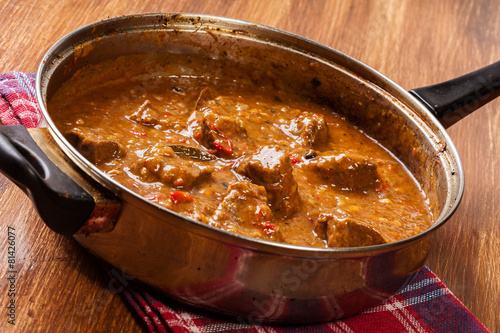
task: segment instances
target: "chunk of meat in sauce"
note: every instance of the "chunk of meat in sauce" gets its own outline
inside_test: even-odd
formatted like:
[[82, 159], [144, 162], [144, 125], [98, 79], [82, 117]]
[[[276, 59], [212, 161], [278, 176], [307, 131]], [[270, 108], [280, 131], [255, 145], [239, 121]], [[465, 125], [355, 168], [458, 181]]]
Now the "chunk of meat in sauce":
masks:
[[314, 148], [326, 143], [328, 140], [328, 127], [325, 120], [323, 116], [314, 113], [306, 112], [302, 112], [299, 116], [292, 120], [290, 125], [289, 130], [293, 135], [298, 136], [300, 141], [304, 144]]
[[165, 117], [166, 113], [154, 108], [149, 100], [147, 100], [135, 111], [127, 118], [133, 121], [144, 125], [151, 126], [159, 125], [163, 127], [168, 126], [169, 124], [168, 118]]
[[170, 147], [159, 144], [156, 145], [147, 150], [143, 155], [131, 169], [133, 173], [141, 177], [143, 181], [151, 182], [158, 181], [170, 186], [187, 189], [200, 182], [204, 181], [211, 175], [214, 170], [212, 166], [198, 163], [178, 157]]
[[248, 236], [267, 240], [282, 241], [283, 239], [281, 232], [278, 226], [270, 222], [272, 220], [273, 214], [267, 203], [267, 196], [265, 188], [262, 186], [256, 185], [248, 181], [238, 181], [229, 185], [226, 195], [211, 218], [209, 224], [214, 226], [219, 227]]
[[334, 212], [320, 214], [319, 218], [315, 221], [314, 230], [318, 236], [326, 241], [329, 247], [348, 247], [367, 246], [388, 243], [381, 234], [372, 228], [353, 218], [342, 212]]
[[266, 146], [257, 153], [242, 159], [235, 167], [237, 172], [250, 178], [253, 183], [264, 186], [267, 192], [268, 200], [273, 211], [279, 218], [288, 218], [300, 209], [300, 197], [298, 191], [298, 186], [293, 175], [289, 154], [275, 146]]
[[336, 186], [344, 190], [355, 191], [363, 191], [375, 189], [378, 185], [380, 181], [377, 171], [377, 166], [369, 161], [367, 157], [361, 157], [354, 155], [343, 154], [328, 156], [320, 156], [313, 160], [311, 160], [310, 166], [322, 176]]
[[214, 153], [220, 152], [224, 156], [230, 156], [237, 157], [241, 155], [242, 151], [236, 147], [233, 143], [247, 137], [247, 133], [242, 121], [237, 118], [218, 115], [211, 112], [205, 112], [201, 124], [201, 132], [200, 143], [210, 150], [214, 151]]
[[104, 163], [116, 158], [119, 158], [125, 155], [126, 149], [119, 141], [115, 135], [107, 133], [102, 129], [97, 128], [75, 127], [66, 132], [65, 136], [68, 141], [72, 145], [86, 158], [91, 162], [97, 164]]

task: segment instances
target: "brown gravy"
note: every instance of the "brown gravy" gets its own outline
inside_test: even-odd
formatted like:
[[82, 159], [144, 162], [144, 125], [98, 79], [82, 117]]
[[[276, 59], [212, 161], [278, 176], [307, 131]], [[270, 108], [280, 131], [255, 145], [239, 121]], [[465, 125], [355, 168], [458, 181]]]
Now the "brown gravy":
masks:
[[[135, 57], [122, 57], [119, 61], [132, 69], [110, 80], [82, 91], [65, 87], [50, 100], [48, 110], [57, 127], [82, 154], [113, 179], [152, 202], [196, 220], [222, 229], [253, 237], [292, 244], [320, 247], [339, 247], [374, 245], [408, 238], [428, 228], [433, 220], [427, 197], [407, 169], [384, 148], [333, 110], [285, 89], [278, 75], [269, 72], [244, 75], [227, 71], [219, 75], [165, 74], [164, 68], [154, 75], [142, 76], [134, 71]], [[190, 62], [189, 66], [196, 68], [196, 62]]]

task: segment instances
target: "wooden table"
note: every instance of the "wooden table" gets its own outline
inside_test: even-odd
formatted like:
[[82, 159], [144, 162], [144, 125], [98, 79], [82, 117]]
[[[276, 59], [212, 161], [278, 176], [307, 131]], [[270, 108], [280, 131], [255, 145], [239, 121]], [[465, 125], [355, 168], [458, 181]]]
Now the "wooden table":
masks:
[[[198, 0], [139, 1], [127, 0], [93, 1], [58, 0], [3, 0], [0, 5], [0, 72], [17, 71], [35, 72], [43, 55], [54, 42], [74, 29], [91, 22], [128, 13], [160, 11], [179, 11], [212, 14], [247, 20], [272, 26], [305, 36], [335, 48], [362, 61], [391, 78], [406, 89], [437, 83], [484, 66], [500, 59], [500, 7], [496, 1], [481, 0], [472, 2], [467, 0], [420, 1], [388, 0], [381, 1], [263, 0], [202, 1]], [[2, 265], [0, 276], [0, 332], [41, 332], [136, 332], [144, 328], [110, 286], [112, 282], [95, 259], [72, 240], [58, 235], [47, 229], [37, 216], [25, 194], [0, 175], [0, 253]], [[448, 130], [461, 155], [466, 173], [466, 192], [460, 207], [452, 219], [434, 235], [435, 244], [426, 263], [449, 287], [456, 296], [493, 332], [500, 331], [500, 121], [500, 100], [493, 102]], [[16, 326], [9, 325], [4, 312], [8, 304], [7, 259], [7, 235], [9, 226], [15, 229], [18, 304], [16, 310]]]

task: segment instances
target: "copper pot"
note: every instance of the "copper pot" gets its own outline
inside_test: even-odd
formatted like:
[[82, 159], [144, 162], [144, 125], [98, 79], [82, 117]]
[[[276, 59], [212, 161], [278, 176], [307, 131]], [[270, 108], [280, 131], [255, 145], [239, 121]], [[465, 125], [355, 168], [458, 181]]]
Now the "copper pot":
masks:
[[[42, 219], [55, 231], [72, 236], [98, 257], [138, 280], [184, 303], [234, 317], [242, 323], [308, 323], [328, 321], [355, 314], [378, 304], [397, 293], [409, 282], [423, 265], [431, 245], [429, 235], [446, 222], [458, 206], [464, 189], [464, 175], [461, 162], [455, 147], [433, 112], [449, 125], [473, 109], [464, 96], [475, 96], [473, 103], [480, 104], [494, 97], [493, 85], [482, 84], [484, 92], [478, 92], [477, 85], [469, 86], [469, 92], [451, 93], [452, 101], [439, 102], [442, 95], [428, 97], [437, 91], [436, 87], [423, 88], [409, 93], [379, 73], [360, 62], [333, 49], [296, 35], [257, 24], [214, 16], [190, 14], [155, 13], [127, 16], [105, 20], [75, 30], [59, 41], [49, 50], [39, 67], [36, 84], [37, 97], [49, 130], [37, 130], [29, 132], [49, 159], [45, 157], [21, 128], [3, 128], [0, 143], [3, 172], [31, 197]], [[246, 237], [217, 229], [182, 216], [150, 202], [110, 179], [75, 150], [54, 125], [47, 110], [47, 102], [58, 88], [84, 66], [114, 57], [134, 53], [153, 53], [177, 58], [186, 54], [209, 58], [213, 61], [235, 61], [254, 64], [262, 69], [277, 70], [290, 87], [331, 105], [390, 150], [406, 164], [428, 195], [438, 218], [431, 228], [413, 237], [389, 244], [352, 248], [314, 248], [275, 243]], [[490, 78], [487, 69], [471, 78]], [[100, 232], [92, 232], [92, 223], [99, 223]], [[78, 85], [92, 84], [92, 77]]]

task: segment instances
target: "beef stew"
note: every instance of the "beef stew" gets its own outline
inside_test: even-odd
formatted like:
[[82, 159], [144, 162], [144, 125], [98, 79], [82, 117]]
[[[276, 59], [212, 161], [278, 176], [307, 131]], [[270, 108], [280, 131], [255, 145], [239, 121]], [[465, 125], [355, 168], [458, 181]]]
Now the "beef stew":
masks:
[[[349, 247], [381, 244], [408, 238], [428, 228], [434, 220], [427, 197], [411, 174], [389, 151], [344, 118], [341, 111], [290, 90], [281, 82], [279, 73], [232, 67], [207, 74], [197, 70], [197, 59], [189, 59], [182, 65], [190, 67], [188, 76], [183, 68], [171, 71], [170, 65], [155, 64], [155, 73], [146, 75], [134, 67], [149, 61], [138, 56], [123, 56], [107, 64], [94, 65], [87, 73], [105, 71], [122, 73], [83, 90], [68, 83], [59, 90], [49, 102], [48, 109], [54, 122], [70, 143], [85, 157], [110, 177], [154, 203], [203, 223], [248, 236], [285, 243], [318, 247]], [[86, 75], [79, 71], [74, 76]]]

